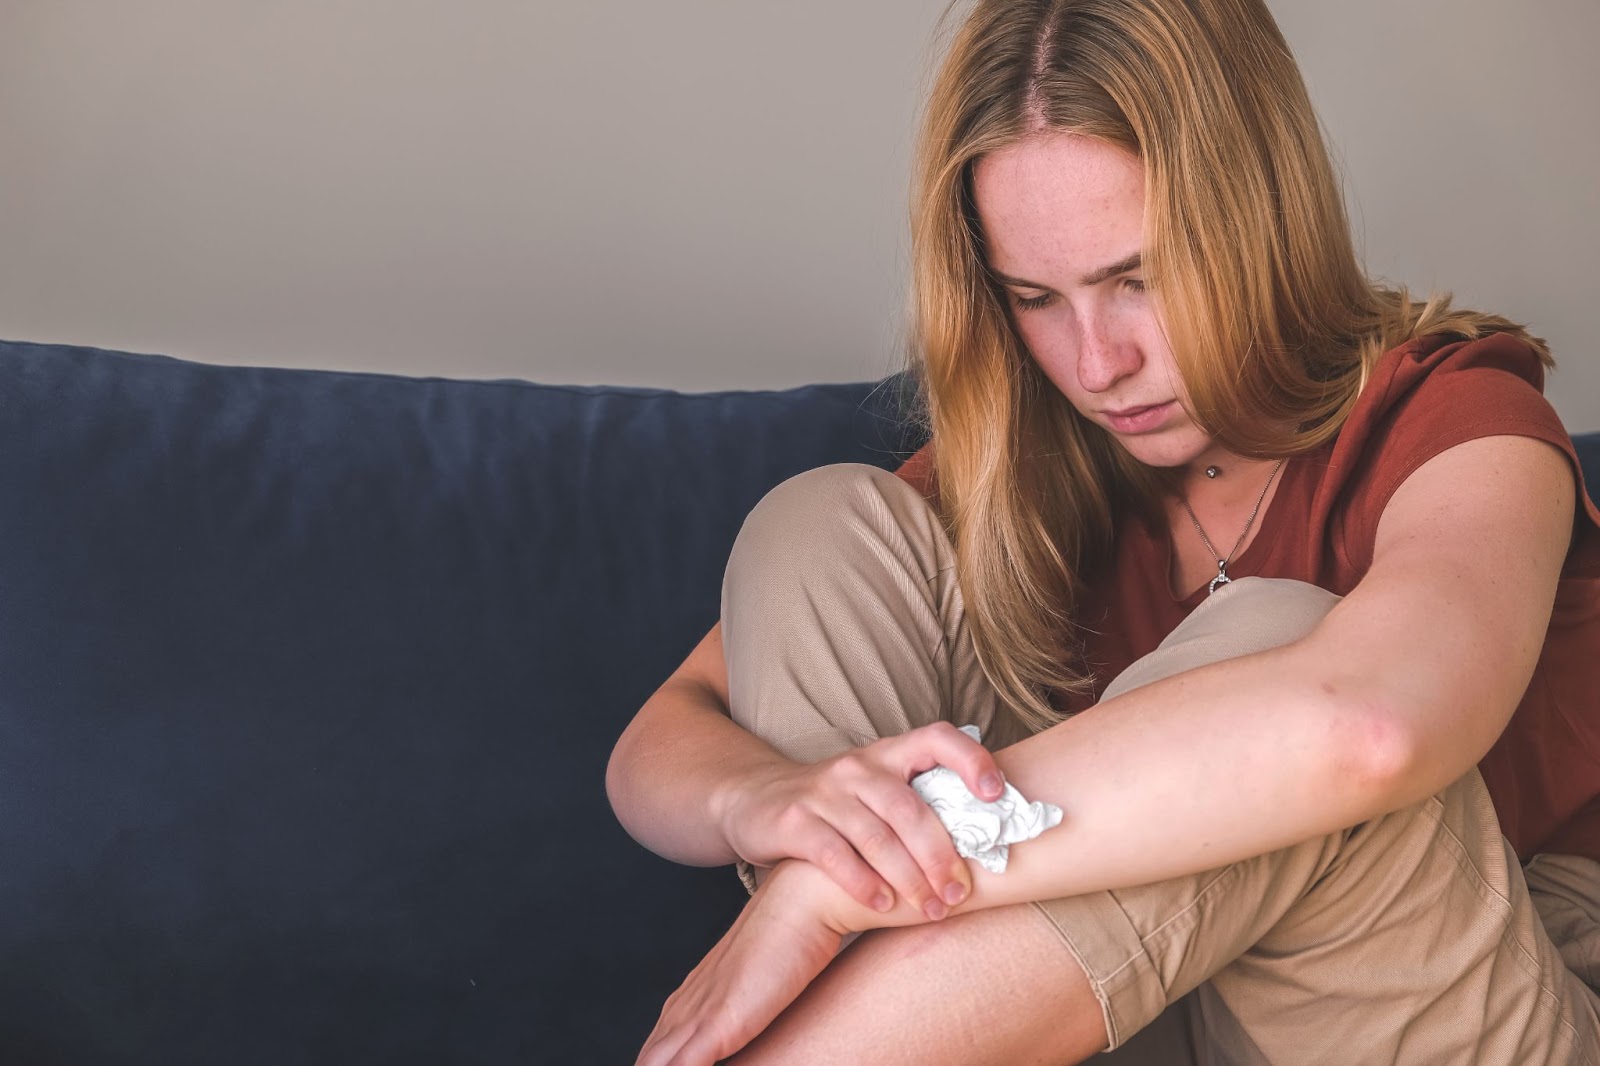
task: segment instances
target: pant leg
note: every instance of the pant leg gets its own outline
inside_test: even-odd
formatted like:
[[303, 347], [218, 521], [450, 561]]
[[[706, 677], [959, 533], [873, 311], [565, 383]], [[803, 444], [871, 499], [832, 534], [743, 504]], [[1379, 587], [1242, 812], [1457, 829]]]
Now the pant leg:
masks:
[[1600, 862], [1580, 856], [1551, 853], [1534, 855], [1524, 869], [1527, 885], [1543, 924], [1557, 945], [1566, 964], [1592, 991], [1600, 995]]
[[[1204, 1061], [1578, 1061], [1595, 1040], [1594, 1008], [1579, 999], [1538, 921], [1475, 772], [1428, 802], [1358, 827], [1194, 877], [1036, 904], [1059, 929], [1065, 952], [1085, 970], [1101, 1001], [1115, 1048], [1181, 998], [1189, 1010], [1183, 1025], [1205, 1030]], [[777, 488], [751, 515], [733, 551], [724, 588], [724, 633], [733, 717], [792, 758], [809, 761], [941, 718], [980, 725], [991, 749], [1018, 739], [970, 649], [949, 543], [931, 509], [901, 480], [868, 467], [844, 466], [810, 472]], [[1190, 666], [1294, 639], [1291, 621], [1261, 625], [1254, 583], [1242, 580], [1222, 589], [1162, 646], [1167, 663], [1136, 663], [1123, 687], [1164, 674], [1186, 656]], [[1275, 612], [1306, 626], [1321, 616], [1315, 607], [1282, 596]]]
[[[1006, 714], [977, 661], [961, 602], [953, 550], [936, 514], [917, 493], [894, 475], [862, 464], [840, 464], [804, 472], [773, 489], [748, 516], [731, 551], [722, 590], [721, 619], [732, 719], [794, 761], [810, 763], [941, 720], [978, 726], [984, 746], [995, 751], [1025, 734]], [[748, 891], [756, 891], [755, 871], [741, 859], [736, 868]]]
[[749, 515], [733, 546], [722, 589], [722, 636], [729, 673], [730, 706], [735, 720], [796, 761], [814, 762], [874, 740], [942, 720], [978, 726], [991, 751], [1022, 737], [999, 711], [999, 700], [977, 661], [961, 602], [953, 550], [936, 514], [914, 490], [891, 474], [862, 464], [840, 464], [804, 472], [774, 489]]
[[[1571, 972], [1548, 934], [1516, 858], [1502, 834], [1482, 778], [1474, 769], [1433, 798], [1344, 831], [1188, 878], [1085, 897], [1040, 902], [1068, 943], [1085, 942], [1080, 959], [1103, 986], [1108, 1026], [1134, 1031], [1175, 995], [1187, 993], [1191, 1030], [1204, 1034], [1196, 1055], [1200, 1062], [1600, 1062], [1600, 1022], [1593, 993]], [[1154, 651], [1115, 679], [1104, 698], [1199, 665], [1287, 643], [1310, 631], [1338, 598], [1302, 583], [1248, 578], [1220, 588]], [[1139, 939], [1112, 946], [1103, 932], [1129, 925]], [[1574, 929], [1594, 928], [1566, 911]]]

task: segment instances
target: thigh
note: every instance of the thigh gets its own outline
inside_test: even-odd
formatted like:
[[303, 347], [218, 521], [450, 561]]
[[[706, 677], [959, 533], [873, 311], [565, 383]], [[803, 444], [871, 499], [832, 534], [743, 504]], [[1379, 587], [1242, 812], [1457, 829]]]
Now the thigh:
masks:
[[[1449, 938], [1451, 950], [1435, 952], [1403, 997], [1425, 1016], [1428, 997], [1461, 983], [1490, 996], [1487, 1026], [1513, 1046], [1541, 1028], [1583, 1036], [1568, 990], [1550, 964], [1548, 938], [1540, 945], [1519, 868], [1493, 856], [1502, 842], [1486, 796], [1461, 794], [1254, 860], [1161, 885], [1039, 903], [1030, 925], [1013, 916], [1014, 928], [1047, 934], [1030, 958], [1064, 966], [1063, 982], [1092, 992], [1115, 1047], [1192, 991], [1183, 1026], [1207, 1031], [1207, 1046], [1255, 1035], [1270, 1048], [1307, 1035], [1347, 1051], [1344, 1033], [1365, 1033], [1370, 1004], [1359, 992], [1388, 986], [1368, 979], [1411, 967], [1384, 969], [1387, 941], [1374, 933], [1413, 932], [1418, 946]], [[793, 758], [811, 760], [940, 718], [986, 726], [985, 743], [1003, 747], [997, 701], [971, 651], [949, 542], [930, 508], [900, 479], [868, 467], [833, 467], [792, 479], [762, 502], [741, 531], [724, 586], [724, 637], [734, 718]], [[1213, 661], [1292, 641], [1313, 626], [1337, 598], [1301, 583], [1242, 578], [1210, 598], [1156, 651], [1113, 683], [1126, 688]], [[1296, 1009], [1280, 997], [1328, 980], [1348, 986], [1358, 1018], [1316, 1010], [1316, 994]], [[851, 948], [869, 960], [887, 944], [927, 943], [908, 931], [883, 931]], [[1457, 951], [1457, 925], [1431, 921], [1427, 905], [1443, 898], [1476, 947]], [[1316, 1061], [1294, 1050], [1278, 1061]], [[1370, 1028], [1386, 1031], [1401, 1023], [1384, 1021]], [[1484, 952], [1491, 939], [1509, 950]], [[1455, 1014], [1454, 1030], [1472, 1033]], [[1305, 1027], [1277, 1024], [1289, 1016]]]
[[1300, 903], [1211, 982], [1217, 994], [1271, 1061], [1360, 1061], [1512, 1063], [1600, 1063], [1600, 1025], [1592, 995], [1568, 968], [1539, 918], [1520, 864], [1502, 831], [1481, 776], [1474, 769], [1437, 796], [1349, 831], [1335, 863]]
[[[1163, 1024], [1194, 1034], [1198, 1062], [1473, 1061], [1477, 1062], [1580, 1061], [1594, 1040], [1593, 1008], [1546, 934], [1476, 769], [1437, 796], [1357, 827], [1218, 869], [1153, 885], [1037, 904], [1090, 977], [1114, 1048], [1179, 1001], [1182, 1017]], [[1106, 697], [1215, 661], [1291, 642], [1313, 629], [1339, 597], [1299, 582], [1246, 578], [1218, 590], [1155, 649], [1112, 682]]]
[[[1021, 738], [977, 661], [955, 570], [955, 552], [936, 514], [915, 490], [893, 474], [861, 464], [840, 464], [807, 471], [778, 485], [753, 508], [735, 541], [723, 582], [721, 621], [732, 719], [794, 761], [809, 763], [940, 720], [977, 726], [991, 751]], [[758, 886], [758, 872], [741, 859], [735, 867], [749, 892]]]
[[1000, 703], [976, 658], [956, 573], [955, 551], [936, 514], [916, 491], [893, 474], [862, 464], [840, 464], [807, 471], [780, 484], [763, 498], [747, 518], [733, 546], [723, 582], [721, 624], [728, 669], [730, 711], [735, 721], [796, 761], [815, 762], [857, 746], [940, 720], [979, 726], [985, 746], [997, 748], [1014, 739], [1002, 718]]
[[1591, 994], [1567, 968], [1540, 922], [1517, 862], [1503, 835], [1476, 769], [1433, 798], [1342, 832], [1193, 877], [1038, 904], [1083, 967], [1103, 1008], [1113, 1047], [1191, 993], [1189, 1026], [1202, 1034], [1200, 1062], [1257, 1063], [1440, 1062], [1505, 1063], [1600, 1062], [1600, 1031]]

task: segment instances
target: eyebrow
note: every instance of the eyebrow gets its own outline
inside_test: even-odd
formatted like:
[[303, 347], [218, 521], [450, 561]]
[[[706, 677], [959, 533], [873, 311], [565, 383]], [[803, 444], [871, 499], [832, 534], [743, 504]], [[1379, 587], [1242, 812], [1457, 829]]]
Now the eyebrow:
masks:
[[[1142, 264], [1142, 252], [1136, 252], [1119, 261], [1096, 269], [1082, 276], [1079, 280], [1079, 284], [1084, 287], [1091, 287], [1118, 275], [1139, 269]], [[990, 273], [995, 279], [1003, 284], [1019, 287], [1047, 290], [1051, 287], [1026, 280], [1010, 276], [991, 268]]]

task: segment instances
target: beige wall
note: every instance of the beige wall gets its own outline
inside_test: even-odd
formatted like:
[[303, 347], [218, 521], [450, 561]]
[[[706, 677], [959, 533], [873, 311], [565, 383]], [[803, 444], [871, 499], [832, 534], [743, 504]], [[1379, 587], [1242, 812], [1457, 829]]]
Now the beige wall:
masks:
[[[0, 335], [164, 352], [203, 360], [703, 388], [871, 378], [895, 366], [902, 335], [905, 176], [916, 102], [942, 0], [821, 0], [816, 3], [446, 0], [0, 0]], [[1584, 53], [1600, 35], [1600, 5], [1593, 0], [1276, 0], [1345, 164], [1373, 269], [1420, 286], [1449, 285], [1471, 301], [1530, 320], [1564, 360], [1549, 392], [1571, 427], [1600, 429], [1600, 367], [1578, 318], [1600, 273], [1600, 75]]]

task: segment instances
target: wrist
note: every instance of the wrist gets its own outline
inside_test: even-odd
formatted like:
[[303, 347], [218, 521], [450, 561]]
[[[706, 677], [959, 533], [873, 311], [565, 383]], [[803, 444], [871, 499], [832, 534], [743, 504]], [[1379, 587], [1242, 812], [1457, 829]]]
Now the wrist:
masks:
[[778, 905], [805, 913], [841, 937], [861, 932], [870, 927], [862, 924], [864, 917], [876, 913], [859, 904], [818, 867], [806, 860], [789, 858], [779, 861], [763, 880], [761, 891], [774, 896]]
[[782, 903], [804, 909], [833, 932], [845, 938], [874, 929], [927, 924], [930, 919], [897, 895], [894, 906], [887, 912], [880, 912], [859, 902], [828, 876], [820, 867], [802, 859], [784, 859], [777, 864], [763, 882], [762, 889], [783, 897]]
[[718, 776], [705, 792], [704, 811], [706, 817], [728, 848], [737, 855], [738, 851], [733, 842], [732, 826], [737, 814], [737, 808], [759, 787], [769, 779], [777, 768], [789, 761], [775, 755], [770, 757], [754, 759], [734, 770]]

